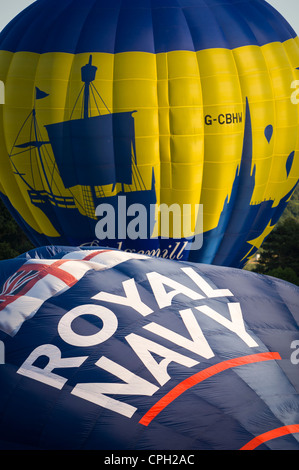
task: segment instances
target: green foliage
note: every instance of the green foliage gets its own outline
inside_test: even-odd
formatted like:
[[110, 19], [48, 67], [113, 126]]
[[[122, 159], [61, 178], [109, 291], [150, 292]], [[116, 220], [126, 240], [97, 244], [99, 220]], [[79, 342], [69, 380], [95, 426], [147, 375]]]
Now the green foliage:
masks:
[[285, 268], [279, 267], [278, 268], [267, 271], [267, 275], [275, 277], [289, 282], [296, 285], [299, 285], [299, 277], [298, 277], [293, 269], [288, 267]]
[[299, 185], [298, 185], [288, 205], [275, 228], [264, 242], [259, 252], [260, 257], [257, 263], [249, 263], [245, 269], [279, 278], [285, 280], [299, 286]]
[[284, 211], [280, 219], [278, 224], [282, 223], [287, 219], [291, 217], [295, 219], [299, 220], [299, 184], [298, 184], [287, 207]]
[[19, 227], [10, 214], [1, 200], [0, 201], [0, 260], [12, 258], [17, 256], [33, 248], [33, 246], [21, 229]]

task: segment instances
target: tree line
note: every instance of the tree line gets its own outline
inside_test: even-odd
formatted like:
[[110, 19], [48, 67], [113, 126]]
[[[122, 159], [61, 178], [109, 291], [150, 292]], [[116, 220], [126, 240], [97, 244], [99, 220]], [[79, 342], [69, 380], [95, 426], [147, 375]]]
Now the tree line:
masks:
[[24, 233], [20, 228], [12, 217], [4, 204], [0, 198], [0, 260], [8, 259], [13, 258], [33, 248], [32, 244]]

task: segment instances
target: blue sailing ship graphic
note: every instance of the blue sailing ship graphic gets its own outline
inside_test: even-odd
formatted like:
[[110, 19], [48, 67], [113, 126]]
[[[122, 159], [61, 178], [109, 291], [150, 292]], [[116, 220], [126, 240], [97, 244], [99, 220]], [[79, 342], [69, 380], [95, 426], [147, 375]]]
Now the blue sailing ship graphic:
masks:
[[[257, 250], [254, 241], [277, 223], [297, 185], [298, 181], [286, 195], [277, 203], [273, 198], [256, 203], [252, 201], [255, 185], [256, 166], [252, 164], [253, 156], [252, 129], [249, 103], [246, 98], [246, 112], [241, 162], [237, 169], [231, 192], [226, 198], [216, 227], [203, 233], [203, 247], [197, 251], [190, 249], [193, 237], [189, 239], [162, 239], [162, 237], [152, 237], [151, 231], [155, 224], [151, 218], [155, 216], [150, 208], [157, 203], [153, 168], [150, 189], [146, 185], [138, 168], [136, 155], [134, 111], [111, 113], [93, 84], [96, 77], [97, 67], [92, 65], [92, 54], [88, 63], [81, 68], [82, 87], [69, 120], [45, 125], [43, 134], [39, 127], [35, 105], [23, 124], [15, 140], [10, 156], [14, 171], [27, 186], [31, 203], [43, 211], [60, 235], [52, 238], [36, 233], [35, 241], [36, 245], [52, 243], [63, 245], [83, 245], [106, 244], [96, 239], [95, 228], [97, 220], [96, 207], [101, 204], [108, 204], [118, 211], [118, 196], [126, 196], [126, 207], [141, 202], [146, 207], [148, 230], [146, 248], [149, 252], [155, 251], [165, 258], [175, 250], [180, 253], [179, 259], [210, 264], [243, 267], [250, 258]], [[144, 250], [144, 239], [121, 239], [121, 249]], [[106, 107], [106, 113], [97, 115], [91, 116], [90, 106], [91, 98], [96, 102], [97, 95]], [[25, 231], [34, 232], [5, 198], [6, 203]], [[26, 173], [19, 171], [16, 160], [26, 152], [30, 155], [25, 166]], [[288, 179], [293, 165], [295, 152], [291, 151], [285, 164], [286, 175]], [[72, 119], [79, 97], [82, 97], [81, 119]], [[265, 137], [270, 143], [273, 133], [273, 127], [269, 124], [265, 129]], [[36, 101], [44, 98], [49, 95], [36, 87]], [[116, 238], [108, 243], [110, 247], [120, 248], [120, 241]], [[25, 127], [29, 128], [30, 138], [24, 142]], [[81, 187], [80, 196], [75, 190]], [[34, 160], [38, 160], [38, 165], [33, 165]], [[119, 233], [116, 225], [115, 234]], [[43, 139], [47, 133], [48, 140]]]
[[[100, 204], [109, 204], [117, 210], [117, 196], [124, 195], [128, 206], [139, 201], [148, 208], [147, 215], [151, 218], [150, 204], [156, 204], [154, 169], [152, 173], [151, 187], [148, 189], [138, 168], [135, 144], [135, 124], [133, 115], [136, 111], [111, 113], [93, 83], [96, 77], [97, 67], [92, 64], [92, 55], [90, 55], [89, 62], [80, 69], [83, 86], [76, 101], [69, 120], [45, 125], [48, 140], [43, 139], [37, 118], [36, 104], [19, 131], [11, 152], [10, 157], [15, 172], [28, 187], [28, 194], [32, 204], [42, 210], [60, 235], [59, 242], [63, 244], [92, 244], [95, 239], [96, 207]], [[31, 175], [19, 171], [15, 162], [17, 156], [26, 152], [29, 156]], [[73, 119], [74, 112], [81, 96], [82, 102], [80, 119]], [[46, 92], [36, 88], [35, 102], [48, 96]], [[107, 114], [101, 114], [97, 102], [97, 98], [101, 99], [107, 110]], [[91, 105], [93, 97], [99, 115], [91, 116]], [[30, 139], [25, 142], [20, 142], [24, 134], [24, 128], [29, 129]], [[81, 186], [81, 193], [78, 197], [74, 188]], [[148, 220], [147, 228], [153, 227], [152, 221]]]

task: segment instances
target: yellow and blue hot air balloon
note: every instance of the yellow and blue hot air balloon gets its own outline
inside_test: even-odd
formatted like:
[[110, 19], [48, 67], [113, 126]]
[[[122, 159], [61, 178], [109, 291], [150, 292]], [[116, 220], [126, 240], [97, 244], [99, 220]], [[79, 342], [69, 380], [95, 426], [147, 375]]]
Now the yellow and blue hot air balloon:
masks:
[[106, 450], [106, 464], [109, 451], [127, 451], [126, 455], [135, 455], [135, 451], [149, 451], [152, 465], [157, 451], [176, 450], [165, 457], [164, 463], [179, 463], [177, 452], [196, 468], [200, 467], [203, 455], [194, 451], [209, 450], [299, 450], [299, 287], [284, 281], [238, 269], [157, 258], [99, 247], [66, 247], [49, 246], [38, 248], [0, 264], [0, 450]]
[[[108, 3], [103, 0], [38, 0], [6, 26], [0, 37], [0, 79], [5, 83], [5, 102], [2, 106], [0, 132], [1, 164], [0, 189], [3, 200], [36, 246], [49, 244], [72, 245], [106, 244], [112, 247], [182, 260], [241, 267], [253, 255], [276, 224], [295, 188], [299, 177], [298, 151], [299, 107], [291, 98], [294, 81], [299, 78], [299, 39], [289, 25], [265, 0], [112, 0]], [[168, 226], [164, 226], [162, 207], [171, 215]]]

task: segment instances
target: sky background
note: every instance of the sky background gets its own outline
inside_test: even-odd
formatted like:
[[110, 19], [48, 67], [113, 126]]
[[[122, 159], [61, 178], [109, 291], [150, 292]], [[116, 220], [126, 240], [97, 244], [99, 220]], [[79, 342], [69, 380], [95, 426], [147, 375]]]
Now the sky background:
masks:
[[[270, 4], [276, 8], [287, 20], [299, 36], [299, 0], [267, 0]], [[28, 6], [37, 0], [0, 0], [0, 31], [20, 12]]]

